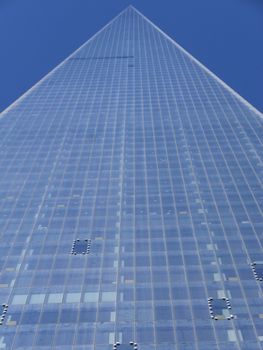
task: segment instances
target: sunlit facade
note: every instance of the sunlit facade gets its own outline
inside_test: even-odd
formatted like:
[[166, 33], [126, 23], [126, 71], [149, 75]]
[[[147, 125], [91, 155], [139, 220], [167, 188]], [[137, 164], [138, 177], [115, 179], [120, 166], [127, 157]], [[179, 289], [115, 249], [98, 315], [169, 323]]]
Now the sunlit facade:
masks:
[[0, 349], [9, 350], [112, 350], [258, 350], [263, 349], [263, 279], [262, 160], [262, 115], [211, 73], [136, 10], [130, 6], [2, 114], [0, 121], [0, 196], [1, 261], [0, 292], [2, 308], [0, 331]]

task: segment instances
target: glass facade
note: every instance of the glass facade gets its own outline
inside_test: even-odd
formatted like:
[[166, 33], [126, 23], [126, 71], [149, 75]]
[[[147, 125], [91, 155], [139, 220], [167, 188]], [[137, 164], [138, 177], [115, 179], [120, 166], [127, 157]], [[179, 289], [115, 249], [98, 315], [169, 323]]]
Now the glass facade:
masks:
[[263, 290], [262, 149], [262, 115], [254, 109], [133, 8], [129, 7], [2, 114], [0, 121], [0, 204], [1, 252], [0, 297], [1, 302], [0, 349], [13, 350], [44, 349], [83, 350], [153, 350], [263, 350]]

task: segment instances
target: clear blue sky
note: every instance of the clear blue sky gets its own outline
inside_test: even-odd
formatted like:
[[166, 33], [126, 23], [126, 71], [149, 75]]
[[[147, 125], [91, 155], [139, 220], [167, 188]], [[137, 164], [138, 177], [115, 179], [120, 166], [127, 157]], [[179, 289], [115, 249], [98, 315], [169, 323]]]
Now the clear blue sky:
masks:
[[84, 42], [128, 5], [132, 4], [228, 84], [257, 108], [263, 112], [263, 0], [258, 0], [0, 0], [0, 112]]

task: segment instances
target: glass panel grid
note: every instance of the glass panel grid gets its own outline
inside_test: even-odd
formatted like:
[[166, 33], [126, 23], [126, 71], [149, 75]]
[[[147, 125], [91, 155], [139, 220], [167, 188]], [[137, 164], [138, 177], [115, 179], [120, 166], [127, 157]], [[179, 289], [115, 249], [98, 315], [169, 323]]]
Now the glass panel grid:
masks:
[[[0, 120], [0, 152], [1, 260], [0, 293], [5, 313], [1, 326], [0, 349], [113, 349], [114, 344], [120, 343], [119, 348], [128, 348], [131, 341], [138, 345], [138, 349], [262, 350], [263, 333], [262, 268], [254, 263], [262, 261], [262, 135], [262, 120], [258, 115], [135, 10], [129, 7], [107, 26], [7, 111]], [[230, 299], [236, 317], [216, 322], [210, 315], [207, 301], [210, 296], [214, 300]], [[222, 307], [217, 305], [220, 314], [227, 316]]]

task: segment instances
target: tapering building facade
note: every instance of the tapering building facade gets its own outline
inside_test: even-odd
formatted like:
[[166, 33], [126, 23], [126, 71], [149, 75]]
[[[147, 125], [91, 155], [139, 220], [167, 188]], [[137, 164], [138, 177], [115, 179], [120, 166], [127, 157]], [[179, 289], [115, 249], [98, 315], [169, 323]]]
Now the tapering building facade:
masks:
[[109, 350], [113, 349], [164, 350], [263, 350], [263, 289], [262, 150], [262, 115], [211, 73], [135, 9], [130, 6], [2, 114], [0, 121], [0, 205], [1, 253], [0, 298], [2, 305], [0, 327], [0, 349], [13, 350]]

